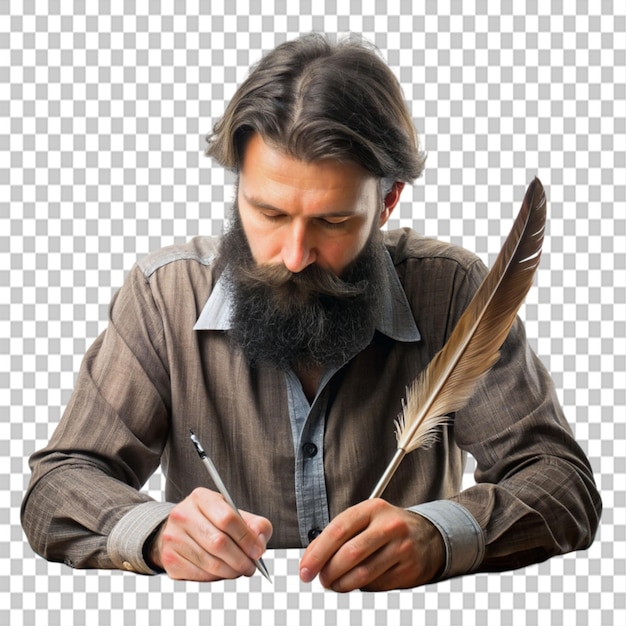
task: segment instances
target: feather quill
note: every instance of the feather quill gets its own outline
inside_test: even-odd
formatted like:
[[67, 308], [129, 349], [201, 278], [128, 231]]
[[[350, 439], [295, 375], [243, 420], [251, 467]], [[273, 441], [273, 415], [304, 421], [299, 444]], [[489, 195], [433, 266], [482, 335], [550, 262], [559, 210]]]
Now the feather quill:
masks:
[[405, 455], [420, 447], [428, 447], [437, 439], [440, 426], [449, 420], [449, 415], [461, 409], [469, 402], [479, 382], [498, 360], [501, 348], [515, 320], [518, 311], [532, 284], [535, 271], [539, 265], [546, 221], [546, 198], [541, 182], [536, 177], [529, 185], [517, 217], [492, 268], [485, 278], [442, 349], [433, 358], [427, 367], [408, 389], [402, 412], [396, 421], [397, 451], [369, 498], [380, 497]]

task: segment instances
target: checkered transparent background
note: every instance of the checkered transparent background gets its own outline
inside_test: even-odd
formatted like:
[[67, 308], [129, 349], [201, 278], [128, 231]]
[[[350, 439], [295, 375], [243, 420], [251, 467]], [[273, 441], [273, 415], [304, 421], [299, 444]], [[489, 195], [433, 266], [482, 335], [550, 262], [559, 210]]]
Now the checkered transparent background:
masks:
[[[331, 624], [595, 625], [626, 625], [626, 8], [621, 0], [534, 1], [336, 0], [215, 1], [0, 1], [0, 490], [0, 625]], [[537, 280], [522, 311], [531, 342], [552, 372], [568, 417], [593, 464], [605, 507], [600, 533], [592, 549], [510, 573], [470, 576], [411, 591], [338, 595], [298, 581], [298, 551], [274, 551], [265, 558], [275, 581], [272, 588], [260, 576], [208, 586], [117, 572], [73, 571], [35, 556], [25, 541], [19, 522], [19, 505], [30, 475], [26, 458], [46, 442], [66, 405], [83, 352], [105, 325], [108, 302], [135, 260], [149, 251], [203, 233], [220, 234], [232, 193], [229, 178], [202, 155], [204, 137], [253, 62], [278, 43], [312, 29], [330, 33], [359, 32], [377, 44], [401, 81], [428, 155], [426, 175], [406, 192], [390, 226], [408, 226], [477, 251], [488, 264], [494, 260], [531, 178], [541, 177], [549, 199], [549, 234]], [[161, 478], [156, 474], [145, 488], [160, 498]]]

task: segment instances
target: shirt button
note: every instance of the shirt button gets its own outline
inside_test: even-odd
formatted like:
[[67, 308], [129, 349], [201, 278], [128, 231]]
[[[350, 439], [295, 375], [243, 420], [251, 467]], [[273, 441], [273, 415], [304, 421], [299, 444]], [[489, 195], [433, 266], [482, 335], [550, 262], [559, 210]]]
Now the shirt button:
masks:
[[127, 561], [124, 561], [122, 565], [125, 570], [129, 571], [133, 571], [134, 568], [133, 567], [131, 563]]
[[308, 533], [308, 538], [311, 543], [316, 537], [317, 537], [321, 534], [322, 530], [319, 528], [312, 528]]
[[317, 454], [318, 450], [317, 446], [315, 444], [308, 442], [303, 445], [303, 449], [304, 457], [307, 458], [311, 458], [315, 456]]

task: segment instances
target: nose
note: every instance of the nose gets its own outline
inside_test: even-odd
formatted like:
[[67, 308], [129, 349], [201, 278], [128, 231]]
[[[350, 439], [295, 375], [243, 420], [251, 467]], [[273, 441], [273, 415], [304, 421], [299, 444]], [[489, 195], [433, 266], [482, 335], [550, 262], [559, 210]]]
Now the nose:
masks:
[[316, 261], [317, 256], [314, 243], [312, 240], [312, 234], [307, 231], [306, 225], [297, 223], [293, 223], [286, 234], [282, 249], [282, 259], [283, 263], [288, 270], [294, 273], [300, 272]]

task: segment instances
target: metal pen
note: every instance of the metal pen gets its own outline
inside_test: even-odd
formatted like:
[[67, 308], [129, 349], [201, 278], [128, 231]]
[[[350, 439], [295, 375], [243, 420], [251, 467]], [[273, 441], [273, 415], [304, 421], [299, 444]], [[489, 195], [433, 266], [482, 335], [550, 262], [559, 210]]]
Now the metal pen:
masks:
[[[215, 466], [209, 456], [207, 455], [193, 431], [190, 430], [190, 437], [200, 458], [204, 464], [217, 488], [226, 501], [242, 520], [243, 518], [222, 480]], [[256, 567], [270, 583], [272, 582], [267, 569], [262, 559], [254, 560]]]

